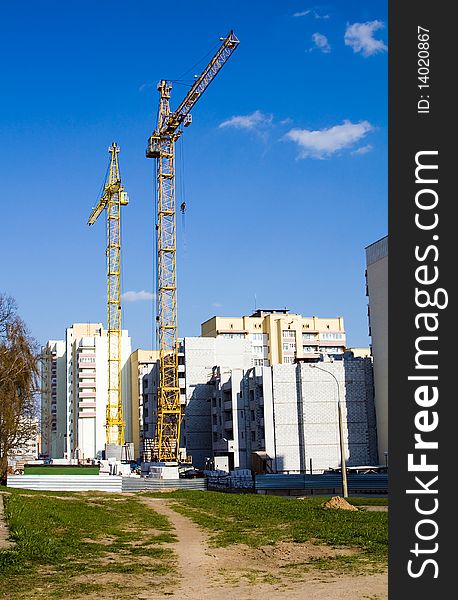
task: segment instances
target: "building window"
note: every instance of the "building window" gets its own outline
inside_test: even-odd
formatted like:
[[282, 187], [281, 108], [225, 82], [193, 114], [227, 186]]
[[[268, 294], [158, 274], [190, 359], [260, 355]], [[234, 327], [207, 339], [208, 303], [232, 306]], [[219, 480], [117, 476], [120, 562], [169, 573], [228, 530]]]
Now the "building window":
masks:
[[316, 352], [317, 350], [317, 348], [312, 346], [303, 346], [303, 352], [305, 353], [309, 353]]
[[295, 338], [295, 331], [293, 330], [283, 330], [282, 333], [282, 337], [285, 338]]
[[286, 364], [293, 364], [294, 362], [294, 357], [292, 356], [285, 356], [283, 359], [283, 363]]
[[308, 333], [302, 333], [302, 337], [303, 341], [313, 340], [316, 339], [316, 334]]
[[321, 335], [320, 336], [322, 340], [340, 340], [344, 339], [344, 335], [341, 333], [329, 333], [325, 332], [327, 333], [321, 333]]
[[286, 351], [295, 351], [296, 349], [296, 343], [294, 342], [286, 342], [288, 343], [283, 343], [283, 350]]
[[253, 352], [257, 354], [262, 354], [263, 352], [263, 346], [253, 346]]
[[245, 334], [241, 333], [223, 333], [218, 336], [225, 339], [243, 339], [245, 338]]
[[256, 441], [256, 433], [255, 431], [251, 431], [251, 441]]
[[253, 359], [253, 366], [263, 366], [264, 364], [264, 360], [262, 359]]

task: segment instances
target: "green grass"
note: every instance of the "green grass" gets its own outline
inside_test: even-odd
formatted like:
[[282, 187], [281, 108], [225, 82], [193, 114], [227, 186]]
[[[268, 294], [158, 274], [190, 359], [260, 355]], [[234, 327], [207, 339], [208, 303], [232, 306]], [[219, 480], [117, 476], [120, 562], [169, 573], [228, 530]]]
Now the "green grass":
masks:
[[[168, 519], [148, 508], [137, 497], [108, 494], [75, 494], [47, 493], [23, 494], [21, 490], [15, 490], [5, 497], [5, 515], [15, 547], [7, 551], [0, 551], [0, 598], [39, 598], [38, 589], [50, 587], [46, 597], [70, 598], [81, 591], [81, 576], [92, 576], [99, 573], [166, 574], [174, 571], [174, 554], [162, 544], [175, 541]], [[83, 583], [91, 588], [99, 583], [95, 580]]]
[[51, 465], [47, 466], [40, 466], [24, 465], [24, 475], [99, 475], [99, 466], [55, 466]]
[[177, 511], [189, 517], [210, 532], [212, 544], [216, 546], [227, 546], [232, 544], [243, 543], [253, 547], [274, 544], [281, 541], [302, 542], [311, 541], [337, 547], [358, 547], [361, 551], [357, 556], [363, 563], [368, 561], [382, 565], [386, 564], [388, 544], [388, 516], [386, 512], [324, 510], [321, 506], [327, 497], [315, 497], [301, 500], [264, 495], [242, 495], [213, 492], [187, 491], [175, 491], [166, 495], [176, 500], [174, 507]]

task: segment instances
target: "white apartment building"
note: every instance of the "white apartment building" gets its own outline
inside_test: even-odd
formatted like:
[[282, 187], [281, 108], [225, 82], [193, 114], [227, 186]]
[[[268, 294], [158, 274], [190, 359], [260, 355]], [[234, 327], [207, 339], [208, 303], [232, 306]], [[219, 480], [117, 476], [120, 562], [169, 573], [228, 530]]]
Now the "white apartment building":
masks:
[[66, 394], [66, 348], [64, 340], [51, 340], [42, 348], [41, 357], [41, 453], [46, 456], [53, 457], [62, 457], [66, 451], [66, 409], [67, 405]]
[[214, 456], [227, 456], [230, 469], [252, 467], [254, 454], [261, 455], [268, 464], [268, 468], [275, 472], [318, 472], [340, 466], [340, 437], [338, 415], [338, 400], [340, 399], [343, 416], [343, 434], [348, 466], [377, 464], [376, 426], [373, 396], [372, 362], [370, 358], [363, 359], [345, 355], [342, 360], [280, 365], [251, 368], [244, 372], [237, 368], [224, 372], [214, 369], [212, 407], [212, 448]]
[[[51, 387], [43, 385], [42, 398], [42, 414], [50, 414], [51, 418], [42, 419], [42, 438], [51, 440], [46, 446], [43, 442], [43, 453], [55, 458], [74, 458], [82, 460], [101, 458], [105, 448], [106, 436], [106, 417], [108, 374], [108, 355], [107, 333], [101, 324], [80, 324], [76, 323], [66, 330], [66, 340], [48, 342], [42, 352], [44, 369], [43, 374], [51, 374]], [[129, 359], [131, 352], [131, 342], [127, 331], [123, 330], [121, 341], [121, 359], [123, 418], [125, 423], [125, 440], [129, 443], [132, 439], [131, 389]]]
[[388, 238], [387, 236], [366, 247], [366, 278], [368, 303], [369, 334], [371, 338], [371, 346], [374, 368], [375, 405], [377, 418], [378, 444], [379, 460], [383, 465], [388, 459]]
[[[186, 454], [191, 456], [194, 466], [203, 468], [212, 456], [212, 426], [211, 401], [214, 391], [212, 381], [215, 366], [219, 365], [220, 370], [225, 373], [234, 368], [239, 368], [243, 371], [251, 367], [251, 345], [248, 340], [205, 337], [187, 337], [180, 341], [179, 352], [179, 364], [181, 396], [182, 403], [185, 404], [185, 416], [182, 423], [180, 446]], [[157, 363], [143, 379], [143, 401], [144, 413], [143, 417], [144, 459], [149, 460], [148, 452], [149, 446], [148, 442], [154, 438], [156, 416], [158, 373]]]
[[[230, 468], [251, 468], [253, 453], [263, 453], [269, 461], [272, 469], [280, 471], [308, 471], [311, 465], [314, 472], [340, 466], [340, 457], [337, 399], [341, 399], [344, 415], [345, 436], [349, 465], [377, 464], [376, 432], [373, 391], [372, 358], [355, 358], [349, 353], [339, 353], [334, 360], [327, 354], [319, 354], [320, 358], [314, 362], [301, 361], [297, 364], [278, 364], [271, 366], [252, 366], [253, 353], [251, 339], [244, 337], [217, 337], [185, 337], [180, 343], [179, 368], [183, 376], [180, 380], [183, 402], [186, 406], [182, 429], [181, 445], [192, 458], [194, 466], [203, 468], [216, 456], [227, 457]], [[143, 379], [144, 435], [146, 443], [154, 437], [157, 395], [158, 372], [157, 363]], [[338, 381], [338, 390], [334, 376]]]
[[159, 352], [156, 350], [147, 350], [137, 349], [130, 355], [131, 389], [131, 399], [132, 405], [131, 409], [132, 417], [132, 441], [134, 444], [134, 456], [137, 458], [142, 455], [143, 447], [144, 435], [148, 430], [148, 425], [144, 420], [147, 409], [144, 405], [144, 397], [148, 397], [143, 388], [145, 380], [147, 386], [147, 379], [153, 369], [156, 365], [159, 358]]

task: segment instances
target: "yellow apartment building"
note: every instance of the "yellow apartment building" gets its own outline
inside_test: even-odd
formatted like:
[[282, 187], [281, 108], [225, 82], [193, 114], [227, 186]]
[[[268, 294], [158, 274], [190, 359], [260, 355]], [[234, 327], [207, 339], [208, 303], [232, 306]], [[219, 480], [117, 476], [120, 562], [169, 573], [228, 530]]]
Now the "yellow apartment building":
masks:
[[288, 309], [272, 310], [256, 310], [251, 316], [231, 317], [225, 317], [215, 316], [201, 324], [201, 337], [219, 337], [233, 339], [247, 339], [251, 341], [253, 353], [252, 366], [270, 366], [276, 364], [283, 364], [294, 363], [295, 359], [317, 359], [322, 354], [339, 354], [345, 352], [346, 340], [343, 317], [323, 318], [314, 316], [310, 317], [304, 317], [299, 314], [291, 314]]

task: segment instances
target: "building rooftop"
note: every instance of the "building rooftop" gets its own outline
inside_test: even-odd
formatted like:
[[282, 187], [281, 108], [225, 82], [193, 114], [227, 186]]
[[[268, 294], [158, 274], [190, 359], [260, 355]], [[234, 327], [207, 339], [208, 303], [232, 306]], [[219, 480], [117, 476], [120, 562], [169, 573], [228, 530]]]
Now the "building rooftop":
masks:
[[258, 309], [253, 312], [250, 316], [253, 317], [261, 317], [267, 314], [289, 314], [289, 309], [283, 308], [285, 309]]

